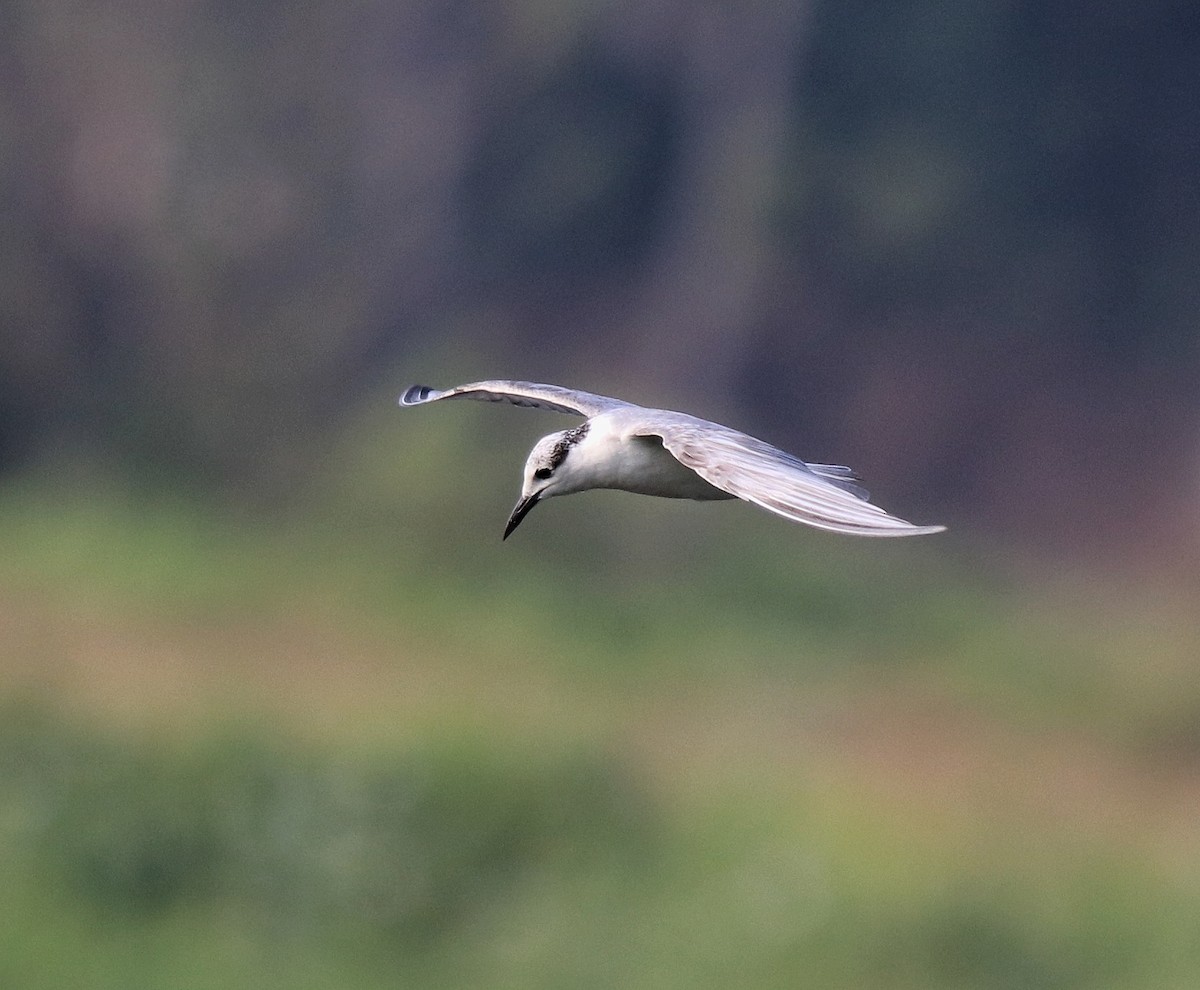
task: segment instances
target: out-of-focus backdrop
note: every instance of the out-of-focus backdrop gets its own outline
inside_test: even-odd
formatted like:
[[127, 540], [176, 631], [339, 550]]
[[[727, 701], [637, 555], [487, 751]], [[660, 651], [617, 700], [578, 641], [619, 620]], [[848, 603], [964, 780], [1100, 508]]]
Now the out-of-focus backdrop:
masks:
[[[510, 987], [1184, 988], [1200, 981], [1200, 336], [1200, 10], [1185, 2], [541, 2], [12, 0], [0, 9], [0, 985], [15, 987]], [[921, 541], [852, 541], [793, 526], [742, 504], [694, 505], [597, 492], [548, 504], [500, 544], [529, 444], [569, 419], [473, 402], [399, 411], [402, 388], [491, 377], [553, 381], [723, 420], [813, 460], [852, 463], [889, 511], [951, 532]]]

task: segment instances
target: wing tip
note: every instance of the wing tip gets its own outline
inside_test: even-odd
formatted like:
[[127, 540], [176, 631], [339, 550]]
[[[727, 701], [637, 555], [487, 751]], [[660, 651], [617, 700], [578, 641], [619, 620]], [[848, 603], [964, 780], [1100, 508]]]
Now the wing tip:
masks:
[[937, 524], [936, 525], [920, 526], [915, 527], [916, 531], [912, 535], [931, 535], [947, 531], [948, 526]]
[[944, 525], [930, 525], [924, 526], [911, 524], [907, 524], [894, 530], [880, 531], [876, 534], [869, 535], [896, 536], [913, 536], [932, 535], [946, 531], [947, 527]]
[[920, 526], [913, 525], [891, 526], [878, 525], [866, 527], [850, 525], [834, 522], [796, 519], [797, 522], [803, 522], [812, 527], [844, 535], [874, 538], [892, 538], [911, 537], [937, 534], [945, 531], [947, 527], [942, 525]]
[[428, 386], [420, 385], [411, 385], [399, 399], [399, 405], [404, 406], [409, 406], [423, 403], [429, 401], [431, 397], [436, 390]]

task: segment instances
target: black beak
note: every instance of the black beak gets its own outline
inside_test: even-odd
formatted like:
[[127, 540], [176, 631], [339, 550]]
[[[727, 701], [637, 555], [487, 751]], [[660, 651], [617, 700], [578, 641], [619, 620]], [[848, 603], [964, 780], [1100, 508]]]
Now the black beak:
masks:
[[537, 491], [520, 499], [515, 506], [507, 522], [502, 539], [506, 540], [539, 500], [540, 495]]

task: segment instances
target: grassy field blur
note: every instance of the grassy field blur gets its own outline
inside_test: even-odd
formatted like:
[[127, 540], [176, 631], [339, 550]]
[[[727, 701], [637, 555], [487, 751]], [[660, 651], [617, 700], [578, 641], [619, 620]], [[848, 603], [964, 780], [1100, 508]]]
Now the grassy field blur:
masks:
[[219, 507], [117, 484], [79, 468], [38, 471], [0, 491], [0, 626], [5, 694], [0, 734], [0, 986], [25, 988], [502, 987], [1189, 988], [1200, 982], [1200, 624], [1180, 584], [1039, 570], [952, 533], [929, 541], [852, 541], [803, 530], [741, 505], [691, 505], [600, 492], [542, 506], [505, 545], [498, 540], [526, 446], [550, 422], [513, 409], [412, 418], [383, 403], [329, 452], [329, 472], [278, 510]]

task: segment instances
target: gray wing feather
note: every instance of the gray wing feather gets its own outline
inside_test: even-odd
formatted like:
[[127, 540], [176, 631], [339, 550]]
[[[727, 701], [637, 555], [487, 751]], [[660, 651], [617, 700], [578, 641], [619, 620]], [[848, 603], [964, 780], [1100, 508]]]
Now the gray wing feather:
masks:
[[443, 390], [416, 384], [407, 389], [398, 402], [403, 406], [411, 406], [444, 399], [463, 398], [485, 401], [500, 402], [588, 417], [632, 404], [613, 398], [554, 385], [507, 380], [492, 380], [466, 384]]
[[866, 500], [864, 491], [852, 483], [853, 473], [841, 465], [809, 465], [798, 458], [739, 431], [705, 421], [673, 417], [658, 428], [645, 428], [644, 433], [661, 437], [664, 447], [677, 459], [715, 487], [793, 521], [839, 533], [868, 536], [902, 536], [927, 534], [943, 531], [944, 526], [917, 526], [891, 515]]

